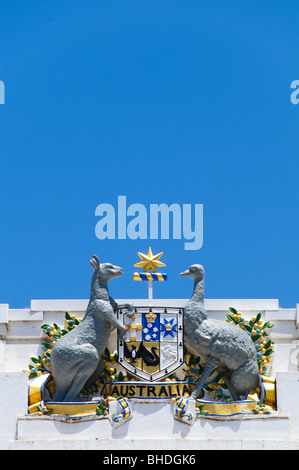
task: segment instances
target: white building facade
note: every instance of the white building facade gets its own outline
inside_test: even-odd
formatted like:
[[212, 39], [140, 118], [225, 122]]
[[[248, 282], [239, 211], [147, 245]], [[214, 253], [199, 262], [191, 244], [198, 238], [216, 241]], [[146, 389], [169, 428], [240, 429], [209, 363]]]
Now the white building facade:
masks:
[[[297, 402], [299, 394], [299, 373], [298, 369], [299, 349], [299, 304], [293, 308], [280, 308], [278, 300], [264, 299], [205, 299], [205, 305], [209, 318], [225, 320], [230, 307], [236, 308], [245, 318], [249, 319], [261, 312], [263, 322], [268, 320], [275, 325], [269, 332], [269, 338], [276, 344], [271, 364], [270, 376], [276, 379], [277, 411], [274, 415], [256, 415], [240, 417], [217, 419], [210, 417], [198, 417], [192, 426], [173, 419], [173, 405], [169, 400], [147, 403], [136, 400], [132, 405], [132, 418], [119, 427], [113, 427], [108, 419], [95, 419], [89, 418], [73, 420], [61, 419], [50, 416], [28, 415], [28, 366], [31, 357], [37, 356], [41, 350], [41, 343], [45, 340], [41, 326], [46, 323], [64, 325], [66, 311], [77, 317], [83, 317], [89, 300], [32, 300], [30, 308], [22, 309], [10, 309], [8, 304], [0, 304], [0, 403], [2, 419], [0, 421], [0, 449], [63, 449], [148, 450], [255, 449], [299, 449], [299, 406]], [[153, 307], [183, 307], [187, 299], [156, 299], [152, 301]], [[129, 302], [139, 306], [148, 306], [148, 299], [118, 299], [119, 304]], [[116, 350], [116, 335], [112, 334], [110, 341], [110, 351]]]

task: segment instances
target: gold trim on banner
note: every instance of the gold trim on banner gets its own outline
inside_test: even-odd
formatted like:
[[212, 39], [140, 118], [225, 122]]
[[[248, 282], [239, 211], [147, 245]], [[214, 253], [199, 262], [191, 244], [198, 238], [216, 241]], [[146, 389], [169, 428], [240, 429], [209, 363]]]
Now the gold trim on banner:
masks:
[[87, 403], [82, 403], [78, 402], [70, 403], [59, 403], [51, 402], [47, 404], [47, 409], [53, 412], [51, 414], [59, 415], [63, 415], [73, 417], [85, 417], [95, 415], [99, 416], [96, 412], [97, 407], [99, 406], [97, 402]]
[[207, 416], [232, 416], [241, 414], [245, 414], [252, 413], [252, 410], [257, 406], [258, 402], [258, 396], [256, 395], [257, 400], [251, 400], [247, 399], [243, 401], [233, 402], [223, 403], [225, 402], [209, 402], [202, 400], [195, 400], [200, 404], [204, 404], [203, 410], [207, 412]]
[[[141, 382], [109, 382], [104, 385], [101, 392], [103, 396], [110, 396], [116, 398], [122, 397], [126, 399], [151, 400], [173, 400], [178, 397], [184, 397], [187, 401], [196, 384], [185, 382], [157, 382], [152, 383], [139, 381]], [[45, 389], [50, 397], [54, 395], [55, 387], [54, 382], [51, 374], [44, 374], [32, 380], [29, 385], [29, 413], [33, 413], [39, 411], [38, 407], [44, 405], [54, 414], [78, 417], [96, 415], [96, 409], [99, 403], [93, 402], [56, 403], [52, 402], [44, 403]], [[260, 387], [256, 390], [250, 391], [244, 400], [233, 402], [215, 402], [202, 399], [203, 394], [196, 400], [197, 404], [203, 405], [202, 409], [207, 412], [207, 416], [232, 416], [253, 413], [260, 405]], [[265, 396], [263, 409], [271, 413], [276, 412], [276, 382], [274, 378], [262, 376], [261, 381], [263, 387]]]

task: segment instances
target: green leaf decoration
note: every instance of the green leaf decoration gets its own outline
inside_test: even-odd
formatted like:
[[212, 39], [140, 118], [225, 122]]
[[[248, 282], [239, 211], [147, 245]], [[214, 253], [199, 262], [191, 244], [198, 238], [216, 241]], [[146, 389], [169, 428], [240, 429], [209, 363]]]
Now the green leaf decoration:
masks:
[[222, 374], [218, 374], [215, 378], [214, 380], [217, 382], [221, 381], [219, 380], [224, 376]]
[[262, 335], [258, 334], [257, 335], [253, 335], [252, 337], [252, 341], [255, 342], [260, 339]]
[[190, 357], [188, 365], [190, 366], [194, 364], [195, 359], [193, 353]]
[[267, 349], [265, 353], [263, 354], [266, 356], [267, 356], [271, 355], [274, 351], [271, 349]]
[[34, 357], [31, 357], [31, 361], [36, 364], [37, 363], [41, 362], [40, 361], [40, 360]]
[[268, 340], [266, 344], [265, 342], [264, 348], [267, 349], [271, 346], [272, 342], [270, 339], [269, 342]]
[[230, 313], [237, 314], [237, 310], [235, 308], [231, 307], [229, 307], [229, 310], [232, 312]]
[[234, 322], [235, 321], [234, 317], [231, 316], [233, 315], [227, 314], [227, 318], [229, 321], [233, 321]]
[[261, 312], [259, 312], [256, 317], [255, 320], [254, 324], [255, 323], [258, 322], [261, 318], [261, 314], [262, 316]]

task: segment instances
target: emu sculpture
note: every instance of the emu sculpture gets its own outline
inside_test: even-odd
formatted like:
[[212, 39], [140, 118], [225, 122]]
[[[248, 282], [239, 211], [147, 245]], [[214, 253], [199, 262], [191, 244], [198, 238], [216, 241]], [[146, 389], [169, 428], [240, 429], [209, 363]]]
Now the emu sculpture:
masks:
[[189, 351], [205, 359], [205, 368], [193, 391], [191, 396], [196, 399], [200, 391], [208, 378], [214, 370], [223, 375], [225, 381], [234, 401], [240, 400], [240, 395], [245, 395], [248, 390], [256, 389], [259, 384], [259, 372], [258, 368], [256, 350], [251, 339], [247, 333], [239, 327], [224, 321], [216, 320], [209, 320], [204, 305], [204, 268], [200, 265], [194, 263], [188, 270], [181, 273], [180, 276], [188, 276], [194, 279], [194, 288], [192, 296], [184, 308], [184, 338], [186, 346]]
[[57, 341], [52, 349], [51, 358], [51, 367], [56, 390], [53, 401], [78, 401], [78, 395], [84, 386], [90, 387], [101, 374], [104, 368], [102, 356], [107, 345], [110, 334], [113, 329], [117, 328], [120, 338], [124, 337], [126, 331], [123, 325], [116, 319], [115, 312], [118, 307], [129, 307], [128, 316], [133, 315], [133, 306], [129, 304], [118, 306], [108, 292], [108, 281], [121, 276], [123, 271], [120, 267], [107, 263], [100, 264], [98, 257], [94, 254], [89, 262], [94, 270], [91, 283], [91, 290], [89, 303], [83, 320], [79, 325]]

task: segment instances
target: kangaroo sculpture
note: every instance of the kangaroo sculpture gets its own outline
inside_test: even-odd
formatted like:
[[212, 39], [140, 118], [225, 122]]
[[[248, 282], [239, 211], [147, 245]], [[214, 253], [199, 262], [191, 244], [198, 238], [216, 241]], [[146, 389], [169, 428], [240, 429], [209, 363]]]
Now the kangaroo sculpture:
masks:
[[251, 339], [247, 333], [237, 326], [224, 321], [216, 320], [209, 320], [204, 305], [204, 269], [201, 265], [193, 264], [188, 270], [181, 273], [180, 276], [188, 276], [194, 279], [194, 286], [193, 295], [184, 308], [184, 337], [187, 348], [193, 353], [205, 359], [205, 368], [193, 391], [191, 396], [196, 399], [207, 379], [214, 370], [223, 375], [225, 381], [232, 396], [233, 400], [240, 400], [240, 395], [245, 395], [248, 390], [256, 389], [259, 384], [260, 379], [257, 361], [256, 350]]
[[53, 347], [51, 355], [51, 367], [56, 390], [53, 401], [78, 401], [78, 395], [84, 386], [90, 387], [101, 374], [104, 368], [102, 356], [107, 345], [111, 331], [116, 327], [120, 338], [124, 337], [126, 330], [116, 318], [115, 313], [117, 307], [128, 308], [128, 316], [133, 315], [133, 308], [132, 304], [119, 305], [109, 296], [108, 287], [108, 281], [121, 276], [123, 271], [120, 267], [107, 263], [100, 264], [99, 258], [93, 254], [90, 263], [95, 272], [92, 274], [90, 300], [83, 321], [75, 328], [59, 339]]

